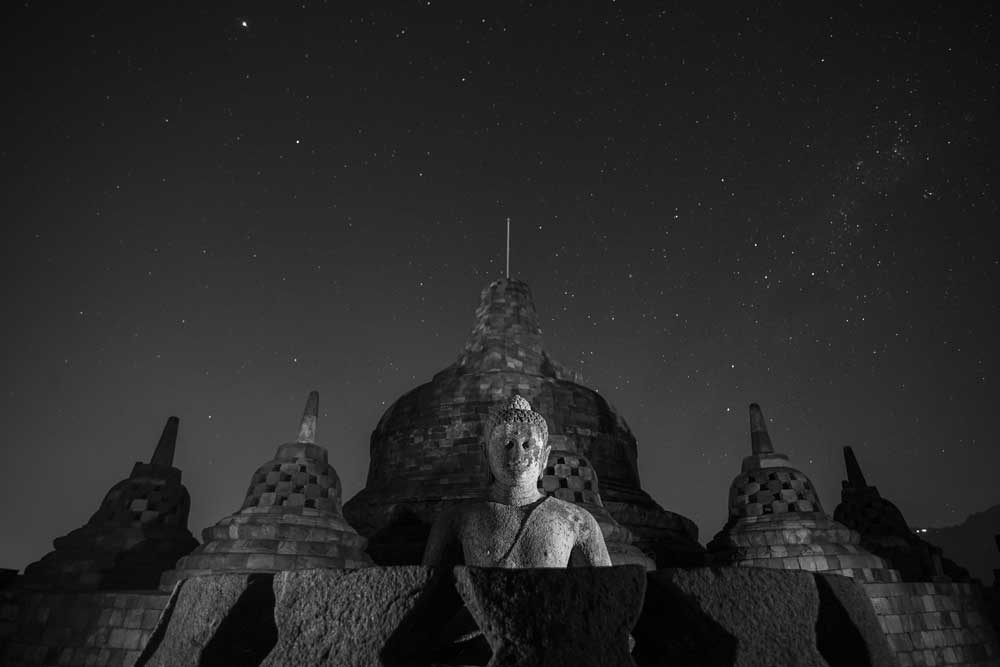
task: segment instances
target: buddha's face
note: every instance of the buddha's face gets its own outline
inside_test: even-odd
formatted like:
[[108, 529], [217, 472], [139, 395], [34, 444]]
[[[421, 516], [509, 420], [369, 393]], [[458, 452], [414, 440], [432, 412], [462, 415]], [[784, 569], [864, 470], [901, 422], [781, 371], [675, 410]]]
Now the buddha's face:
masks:
[[526, 423], [500, 424], [494, 429], [487, 444], [487, 452], [488, 463], [495, 482], [507, 486], [516, 486], [535, 487], [548, 460], [550, 448], [541, 436], [539, 430]]

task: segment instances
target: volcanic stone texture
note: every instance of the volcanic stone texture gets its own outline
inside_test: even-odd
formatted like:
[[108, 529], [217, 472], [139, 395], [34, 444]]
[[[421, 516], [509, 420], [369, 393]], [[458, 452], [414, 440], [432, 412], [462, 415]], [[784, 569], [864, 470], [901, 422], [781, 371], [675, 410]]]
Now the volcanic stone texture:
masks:
[[219, 574], [200, 577], [192, 577], [180, 582], [173, 592], [170, 604], [163, 614], [151, 640], [136, 664], [140, 667], [179, 667], [183, 665], [200, 665], [204, 667], [231, 665], [258, 665], [276, 643], [277, 635], [273, 613], [275, 605], [270, 574]]
[[1000, 647], [997, 636], [986, 615], [982, 588], [976, 583], [918, 582], [900, 583], [866, 583], [861, 585], [870, 598], [880, 625], [901, 667], [910, 667], [920, 665], [983, 665], [1000, 666]]
[[697, 568], [688, 570], [667, 569], [649, 574], [643, 612], [634, 631], [636, 642], [634, 656], [640, 667], [772, 667], [780, 664], [807, 667], [896, 667], [869, 607], [864, 608], [865, 594], [839, 587], [837, 592], [820, 593], [813, 575], [805, 572], [777, 572], [760, 569], [721, 568]]
[[132, 665], [140, 655], [140, 651], [153, 633], [162, 609], [167, 605], [168, 595], [157, 592], [80, 592], [64, 593], [21, 591], [17, 594], [5, 590], [2, 617], [15, 626], [6, 644], [0, 648], [0, 663], [6, 667], [72, 666], [97, 665]]
[[649, 570], [656, 569], [655, 562], [634, 545], [635, 537], [630, 531], [615, 520], [604, 506], [600, 493], [597, 475], [590, 464], [582, 455], [552, 449], [547, 466], [538, 484], [539, 489], [546, 494], [568, 502], [574, 503], [586, 509], [593, 515], [601, 529], [613, 565], [638, 564]]
[[434, 571], [429, 568], [411, 566], [392, 568], [373, 567], [350, 571], [314, 570], [280, 573], [274, 579], [276, 604], [274, 612], [278, 627], [278, 642], [263, 662], [262, 667], [297, 667], [305, 665], [355, 666], [428, 664], [432, 647], [427, 641], [429, 627], [418, 630], [429, 617], [435, 621], [430, 628], [436, 630], [445, 616], [432, 600], [437, 584]]
[[511, 570], [459, 567], [455, 569], [457, 587], [494, 652], [489, 667], [512, 667], [525, 665], [625, 667], [635, 665], [629, 654], [629, 632], [638, 618], [646, 582], [645, 569], [637, 564], [616, 567], [594, 568]]
[[516, 393], [526, 398], [548, 421], [551, 448], [585, 457], [600, 477], [603, 503], [608, 512], [637, 538], [636, 546], [657, 556], [657, 562], [701, 562], [703, 550], [697, 542], [697, 528], [690, 520], [660, 508], [641, 488], [637, 467], [637, 443], [627, 424], [602, 396], [580, 384], [579, 376], [554, 363], [543, 349], [541, 330], [528, 285], [516, 280], [498, 280], [484, 290], [472, 333], [457, 361], [427, 382], [401, 397], [385, 412], [371, 437], [371, 458], [366, 487], [343, 507], [346, 518], [369, 540], [369, 554], [380, 564], [412, 564], [420, 562], [429, 529], [437, 515], [448, 506], [481, 497], [486, 487], [487, 468], [481, 445], [483, 421], [499, 402]]
[[740, 519], [723, 529], [709, 545], [716, 562], [729, 565], [823, 572], [845, 575], [867, 582], [900, 582], [899, 573], [888, 567], [884, 560], [872, 554], [861, 546], [859, 534], [819, 513], [787, 513], [782, 515]]
[[[829, 518], [822, 509], [814, 486], [805, 474], [787, 465], [787, 456], [773, 453], [760, 408], [755, 403], [751, 408], [751, 434], [754, 452], [743, 460], [741, 473], [732, 482], [729, 493], [727, 523], [708, 545], [712, 562], [717, 564], [836, 573], [870, 582], [900, 582], [900, 575], [882, 559], [863, 548], [859, 533]], [[758, 443], [766, 442], [766, 451], [758, 451]]]
[[136, 462], [129, 478], [114, 485], [107, 493], [99, 508], [84, 526], [54, 540], [54, 550], [26, 568], [22, 583], [26, 588], [63, 591], [105, 589], [155, 589], [162, 573], [198, 545], [186, 526], [191, 502], [187, 489], [181, 483], [181, 471], [171, 465], [178, 421], [171, 417], [151, 463]]
[[340, 481], [333, 467], [329, 465], [325, 448], [312, 443], [295, 442], [279, 446], [274, 459], [261, 466], [252, 477], [242, 509], [203, 531], [204, 544], [177, 563], [176, 569], [164, 575], [161, 587], [167, 590], [182, 578], [222, 572], [272, 572], [323, 567], [334, 568], [354, 568], [368, 566], [371, 562], [364, 552], [365, 540], [342, 518], [340, 503]]

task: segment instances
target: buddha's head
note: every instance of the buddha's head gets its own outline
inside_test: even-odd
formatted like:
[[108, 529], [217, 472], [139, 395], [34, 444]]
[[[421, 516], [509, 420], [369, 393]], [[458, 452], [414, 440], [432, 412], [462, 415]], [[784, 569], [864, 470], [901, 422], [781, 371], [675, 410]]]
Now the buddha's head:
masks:
[[546, 466], [551, 448], [548, 444], [548, 429], [544, 418], [539, 413], [532, 411], [530, 404], [522, 397], [515, 395], [487, 418], [484, 430], [484, 450], [488, 466], [488, 483], [514, 487], [535, 487]]

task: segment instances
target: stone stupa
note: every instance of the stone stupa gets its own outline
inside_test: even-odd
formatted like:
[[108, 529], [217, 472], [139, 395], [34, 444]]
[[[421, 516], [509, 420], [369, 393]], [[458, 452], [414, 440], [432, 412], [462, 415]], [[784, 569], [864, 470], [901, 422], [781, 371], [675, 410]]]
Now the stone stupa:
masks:
[[155, 590], [161, 574], [198, 545], [187, 526], [191, 498], [181, 482], [181, 471], [173, 465], [179, 422], [178, 417], [169, 417], [150, 462], [136, 462], [130, 476], [114, 485], [107, 493], [100, 507], [85, 525], [54, 541], [55, 550], [25, 568], [23, 586], [29, 589], [51, 589], [63, 591], [104, 589], [123, 590]]
[[830, 518], [822, 508], [815, 488], [805, 474], [790, 466], [787, 455], [775, 452], [759, 405], [751, 404], [749, 409], [752, 453], [743, 460], [740, 474], [732, 482], [729, 494], [729, 511], [727, 523], [708, 545], [712, 562], [719, 564], [828, 572], [854, 577], [861, 582], [900, 582], [900, 575], [882, 559], [862, 547], [859, 533]]
[[655, 558], [659, 566], [701, 563], [705, 550], [697, 543], [697, 528], [691, 520], [663, 509], [641, 487], [638, 471], [636, 441], [624, 419], [600, 394], [582, 385], [580, 375], [555, 362], [543, 348], [542, 333], [528, 284], [502, 277], [483, 289], [471, 334], [457, 360], [430, 380], [398, 398], [385, 412], [371, 436], [369, 471], [365, 488], [344, 505], [345, 516], [369, 541], [368, 552], [378, 564], [419, 564], [427, 536], [436, 516], [447, 506], [481, 497], [484, 490], [485, 461], [481, 444], [483, 421], [496, 404], [516, 393], [526, 398], [548, 421], [553, 456], [570, 454], [583, 457], [600, 477], [602, 503], [607, 513], [634, 537], [634, 546]]
[[318, 391], [309, 394], [296, 441], [280, 445], [273, 459], [260, 466], [252, 477], [245, 499], [240, 510], [203, 531], [204, 543], [177, 563], [176, 569], [164, 574], [160, 588], [169, 589], [178, 581], [187, 577], [224, 572], [243, 573], [271, 572], [317, 568], [358, 568], [370, 565], [371, 561], [364, 551], [365, 540], [344, 520], [341, 510], [341, 485], [337, 473], [329, 463], [326, 449], [314, 443], [318, 412]]
[[905, 581], [968, 581], [970, 577], [967, 572], [944, 557], [941, 548], [922, 539], [909, 527], [902, 513], [895, 504], [882, 497], [877, 488], [868, 484], [851, 447], [847, 446], [844, 450], [844, 455], [847, 479], [842, 482], [841, 501], [834, 510], [834, 519], [860, 533], [863, 546], [892, 564]]
[[582, 506], [592, 514], [600, 527], [613, 565], [640, 564], [648, 570], [656, 569], [655, 561], [634, 545], [636, 539], [630, 530], [617, 522], [604, 506], [600, 493], [597, 474], [584, 456], [568, 451], [551, 450], [548, 463], [538, 484], [540, 490], [546, 494]]

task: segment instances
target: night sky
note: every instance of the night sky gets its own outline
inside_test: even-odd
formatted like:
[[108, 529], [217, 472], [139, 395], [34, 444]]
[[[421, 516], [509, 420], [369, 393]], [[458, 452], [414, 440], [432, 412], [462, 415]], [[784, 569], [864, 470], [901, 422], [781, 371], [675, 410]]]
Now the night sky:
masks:
[[867, 476], [917, 526], [947, 525], [998, 502], [996, 286], [1000, 256], [992, 236], [997, 220], [998, 64], [990, 3], [930, 7], [791, 3], [750, 10], [693, 3], [687, 8], [636, 3], [444, 3], [243, 3], [151, 9], [148, 4], [24, 3], [5, 23], [8, 70], [2, 126], [4, 296], [0, 567], [22, 568], [51, 549], [51, 540], [85, 523], [110, 487], [151, 454], [168, 415], [182, 418], [176, 460], [193, 499], [189, 528], [195, 533], [239, 508], [252, 472], [295, 434], [308, 390], [321, 391], [319, 435], [350, 499], [365, 483], [370, 433], [388, 404], [455, 360], [472, 325], [480, 290], [504, 270], [504, 218], [513, 220], [511, 274], [531, 284], [550, 355], [576, 369], [622, 413], [638, 439], [641, 480], [657, 502], [698, 522], [704, 544], [724, 523], [729, 484], [749, 450], [747, 403], [761, 402], [777, 449], [814, 480], [829, 513], [839, 500], [843, 445], [853, 445]]

